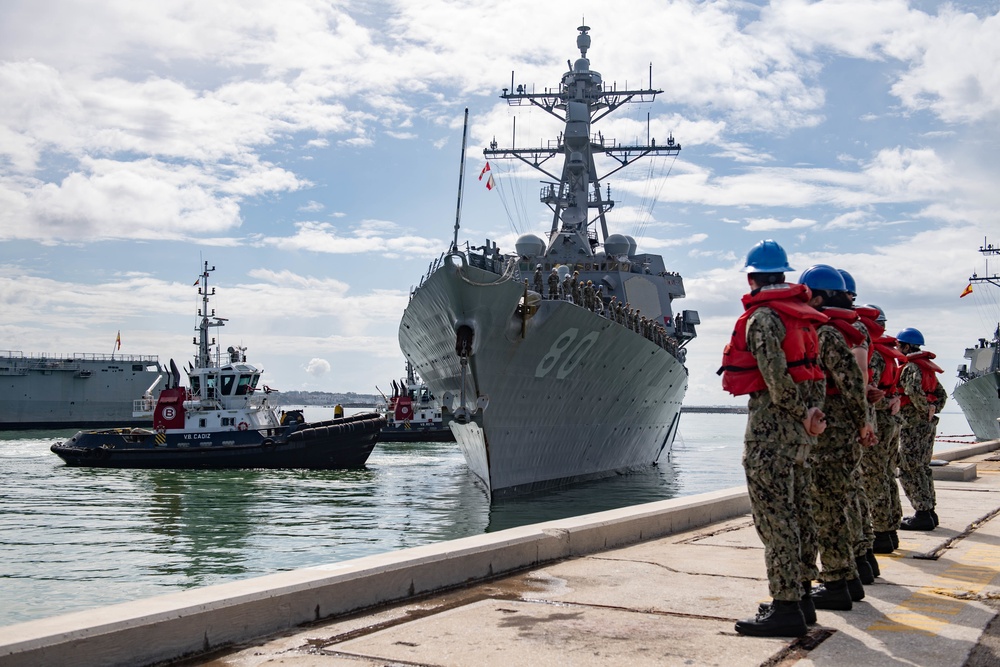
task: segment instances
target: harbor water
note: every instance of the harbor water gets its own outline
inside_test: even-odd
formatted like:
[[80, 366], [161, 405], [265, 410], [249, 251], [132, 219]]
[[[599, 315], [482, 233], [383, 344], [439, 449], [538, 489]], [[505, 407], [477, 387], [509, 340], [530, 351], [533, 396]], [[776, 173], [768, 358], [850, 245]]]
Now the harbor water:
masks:
[[[0, 505], [0, 626], [184, 589], [338, 561], [534, 523], [737, 486], [745, 483], [740, 461], [745, 414], [685, 413], [670, 457], [643, 471], [491, 504], [454, 443], [379, 443], [364, 469], [349, 471], [235, 470], [223, 471], [121, 470], [66, 467], [48, 448], [52, 443], [69, 437], [73, 431], [29, 431], [0, 433], [0, 468], [4, 471]], [[941, 415], [939, 449], [950, 449], [970, 431], [960, 412]], [[330, 410], [306, 408], [307, 420], [330, 418]]]

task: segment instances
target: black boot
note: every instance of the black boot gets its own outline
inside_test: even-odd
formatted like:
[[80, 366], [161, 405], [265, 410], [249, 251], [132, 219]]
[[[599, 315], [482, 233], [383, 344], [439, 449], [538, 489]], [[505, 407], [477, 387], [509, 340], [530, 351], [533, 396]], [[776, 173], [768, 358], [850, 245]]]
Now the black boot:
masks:
[[[800, 609], [807, 625], [814, 625], [817, 621], [816, 609], [813, 603], [811, 595], [812, 587], [810, 580], [802, 583], [803, 594], [799, 603]], [[758, 610], [758, 615], [764, 614], [770, 610], [772, 603], [770, 602], [760, 603]]]
[[935, 510], [931, 509], [929, 512], [933, 520], [934, 525], [936, 528], [939, 524], [939, 518]]
[[870, 584], [874, 583], [875, 575], [868, 561], [865, 556], [858, 556], [855, 560], [859, 578], [862, 584]]
[[847, 581], [847, 587], [851, 598], [854, 603], [864, 599], [865, 595], [863, 584], [859, 578], [855, 578]]
[[880, 568], [876, 559], [873, 549], [869, 549], [866, 553], [865, 557], [869, 564], [875, 577], [880, 576]]
[[889, 532], [892, 543], [894, 550], [899, 548], [899, 541], [898, 534], [897, 530], [893, 530]]
[[735, 625], [735, 629], [739, 634], [766, 637], [797, 637], [806, 634], [808, 630], [798, 601], [786, 601], [774, 600], [765, 611], [758, 613], [755, 618], [739, 620]]
[[934, 529], [936, 524], [930, 511], [924, 510], [917, 510], [914, 516], [903, 518], [899, 529], [913, 531], [930, 531]]
[[812, 599], [812, 586], [811, 581], [806, 581], [802, 584], [804, 592], [799, 604], [801, 610], [805, 621], [807, 625], [812, 625], [816, 624], [817, 620], [816, 608]]
[[872, 549], [875, 554], [887, 554], [891, 553], [896, 549], [892, 541], [891, 534], [888, 530], [884, 532], [877, 532], [876, 531]]
[[846, 611], [852, 609], [852, 599], [847, 586], [847, 580], [841, 579], [824, 583], [812, 589], [811, 596], [815, 609], [836, 610]]

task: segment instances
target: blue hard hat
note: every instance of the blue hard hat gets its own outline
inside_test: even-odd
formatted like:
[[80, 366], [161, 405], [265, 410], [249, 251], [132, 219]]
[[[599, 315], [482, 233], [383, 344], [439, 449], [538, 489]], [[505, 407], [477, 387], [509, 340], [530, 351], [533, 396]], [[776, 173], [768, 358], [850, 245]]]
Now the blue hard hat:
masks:
[[837, 269], [843, 278], [846, 287], [846, 291], [852, 294], [857, 294], [855, 281], [849, 272], [843, 269]]
[[924, 345], [924, 338], [920, 331], [914, 328], [906, 328], [899, 332], [896, 337], [897, 341], [913, 345], [920, 346]]
[[818, 264], [811, 267], [802, 272], [798, 282], [807, 286], [812, 290], [847, 291], [844, 279], [840, 272], [832, 266], [822, 264]]
[[781, 273], [794, 270], [788, 263], [787, 256], [783, 248], [775, 241], [768, 239], [758, 243], [748, 252], [743, 272], [754, 273]]
[[886, 322], [886, 317], [884, 311], [880, 306], [873, 304], [866, 304], [862, 307], [871, 308], [877, 310], [879, 314], [875, 321], [884, 325]]

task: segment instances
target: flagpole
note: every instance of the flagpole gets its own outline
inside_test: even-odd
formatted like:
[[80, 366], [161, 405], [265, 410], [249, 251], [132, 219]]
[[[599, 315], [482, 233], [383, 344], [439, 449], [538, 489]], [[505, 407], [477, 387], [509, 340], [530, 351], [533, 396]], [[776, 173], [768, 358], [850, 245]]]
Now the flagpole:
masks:
[[464, 184], [464, 174], [467, 140], [468, 117], [469, 111], [466, 107], [464, 115], [464, 121], [461, 154], [459, 183], [458, 192], [456, 218], [453, 242], [451, 249], [453, 251], [457, 251], [457, 240], [460, 222]]

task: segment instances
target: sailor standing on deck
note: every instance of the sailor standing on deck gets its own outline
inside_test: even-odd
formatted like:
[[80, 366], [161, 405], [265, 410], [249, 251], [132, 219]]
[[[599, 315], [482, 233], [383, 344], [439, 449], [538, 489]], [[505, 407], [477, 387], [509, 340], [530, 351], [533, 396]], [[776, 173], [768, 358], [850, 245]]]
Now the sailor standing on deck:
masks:
[[533, 277], [534, 291], [538, 293], [540, 297], [543, 295], [543, 292], [542, 265], [537, 263], [535, 272]]
[[810, 596], [811, 581], [817, 574], [815, 562], [803, 558], [803, 543], [816, 542], [810, 493], [811, 471], [807, 465], [808, 451], [826, 426], [821, 408], [824, 398], [824, 375], [815, 364], [819, 348], [814, 324], [824, 322], [827, 318], [806, 304], [810, 294], [808, 287], [786, 284], [784, 271], [791, 271], [785, 251], [773, 240], [764, 240], [752, 248], [747, 256], [745, 268], [751, 292], [741, 298], [745, 311], [736, 322], [730, 343], [725, 348], [721, 371], [723, 388], [735, 395], [749, 395], [748, 414], [743, 461], [755, 527], [765, 549], [764, 555], [772, 603], [762, 606], [756, 617], [738, 621], [734, 629], [741, 634], [759, 636], [801, 636], [807, 632], [807, 623], [815, 623], [816, 617]]
[[900, 351], [906, 355], [906, 362], [901, 372], [899, 383], [902, 392], [900, 413], [902, 421], [899, 440], [900, 458], [900, 482], [916, 514], [902, 519], [900, 528], [905, 530], [931, 531], [939, 524], [935, 509], [936, 497], [930, 464], [938, 419], [937, 414], [945, 404], [947, 393], [935, 375], [944, 371], [933, 361], [935, 354], [919, 349], [925, 343], [921, 332], [913, 328], [906, 328], [896, 335]]
[[900, 371], [899, 360], [905, 361], [905, 357], [896, 349], [897, 339], [884, 334], [886, 319], [884, 311], [878, 306], [867, 303], [864, 307], [876, 311], [875, 322], [883, 331], [872, 340], [874, 351], [870, 363], [872, 380], [883, 394], [882, 398], [873, 403], [876, 419], [876, 432], [879, 442], [863, 454], [862, 465], [866, 487], [872, 510], [872, 523], [875, 536], [872, 548], [874, 553], [883, 554], [892, 553], [898, 546], [897, 532], [902, 517], [899, 489], [896, 479], [896, 471], [899, 465], [899, 433], [900, 429], [898, 383]]
[[[874, 583], [875, 577], [880, 575], [880, 569], [873, 551], [874, 535], [871, 505], [867, 489], [865, 471], [871, 467], [873, 447], [861, 448], [859, 462], [854, 471], [848, 515], [854, 537], [853, 549], [860, 579], [863, 585]], [[876, 415], [872, 404], [883, 397], [883, 393], [873, 384], [870, 365], [874, 350], [872, 340], [884, 330], [875, 320], [879, 312], [855, 305], [857, 293], [855, 280], [849, 272], [843, 269], [838, 269], [845, 283], [845, 289], [850, 305], [856, 316], [852, 326], [864, 336], [864, 341], [851, 349], [866, 381], [867, 421], [876, 429]]]
[[864, 335], [852, 325], [859, 318], [852, 309], [843, 277], [835, 268], [827, 265], [816, 265], [802, 272], [799, 281], [813, 292], [809, 303], [829, 318], [817, 328], [819, 343], [819, 364], [826, 376], [826, 399], [824, 405], [828, 427], [819, 438], [811, 460], [813, 467], [813, 496], [818, 542], [810, 547], [809, 559], [815, 561], [818, 552], [823, 568], [822, 578], [825, 586], [813, 591], [813, 602], [817, 609], [851, 610], [853, 602], [865, 598], [854, 552], [856, 527], [855, 484], [855, 468], [860, 464], [861, 448], [875, 444], [874, 427], [869, 423], [866, 394], [867, 380], [852, 350], [864, 342]]
[[557, 300], [559, 297], [559, 289], [560, 281], [557, 268], [553, 267], [548, 278], [549, 298], [551, 300]]

